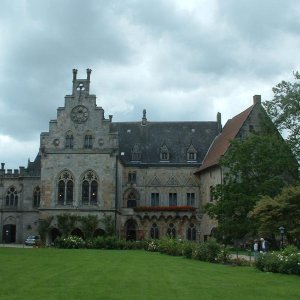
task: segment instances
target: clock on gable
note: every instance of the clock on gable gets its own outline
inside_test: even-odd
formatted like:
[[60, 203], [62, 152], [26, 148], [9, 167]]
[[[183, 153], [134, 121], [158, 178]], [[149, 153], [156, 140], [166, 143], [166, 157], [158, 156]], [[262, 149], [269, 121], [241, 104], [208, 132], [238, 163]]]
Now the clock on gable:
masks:
[[78, 105], [72, 109], [71, 114], [71, 118], [73, 122], [78, 123], [84, 123], [88, 118], [89, 114], [88, 110], [85, 106], [81, 105]]

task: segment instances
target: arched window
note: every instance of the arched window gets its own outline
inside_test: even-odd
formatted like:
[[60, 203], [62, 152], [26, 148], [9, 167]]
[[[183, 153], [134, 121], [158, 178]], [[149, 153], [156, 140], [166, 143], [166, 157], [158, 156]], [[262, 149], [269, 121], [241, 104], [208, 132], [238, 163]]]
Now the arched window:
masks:
[[37, 208], [38, 206], [39, 208], [40, 202], [40, 189], [39, 187], [35, 187], [34, 191], [33, 192], [33, 207]]
[[73, 149], [73, 143], [74, 145], [73, 140], [73, 134], [70, 132], [68, 132], [65, 139], [65, 148], [72, 149]]
[[153, 223], [151, 228], [150, 231], [150, 235], [151, 239], [159, 239], [159, 228], [158, 228], [156, 223]]
[[18, 205], [18, 193], [15, 187], [10, 187], [7, 192], [6, 195], [6, 200], [5, 205], [8, 206], [13, 207], [17, 207]]
[[126, 240], [136, 240], [137, 236], [137, 225], [135, 221], [131, 219], [127, 221], [125, 225], [126, 231]]
[[128, 196], [127, 199], [127, 207], [129, 208], [133, 208], [137, 206], [137, 197], [135, 192], [133, 191], [131, 191]]
[[57, 190], [57, 203], [60, 205], [71, 205], [73, 202], [73, 197], [74, 183], [73, 176], [67, 171], [63, 171], [65, 172], [62, 172], [60, 176], [59, 175]]
[[88, 149], [92, 149], [93, 147], [93, 139], [92, 135], [88, 134], [86, 136], [85, 134], [84, 144], [84, 148]]
[[196, 229], [194, 224], [192, 222], [189, 226], [189, 228], [187, 230], [187, 239], [191, 241], [195, 241], [196, 239]]
[[82, 204], [87, 205], [96, 205], [98, 200], [98, 179], [96, 175], [91, 171], [87, 171], [82, 180]]
[[167, 233], [168, 237], [172, 238], [176, 238], [176, 231], [175, 227], [173, 223], [170, 223], [168, 228]]

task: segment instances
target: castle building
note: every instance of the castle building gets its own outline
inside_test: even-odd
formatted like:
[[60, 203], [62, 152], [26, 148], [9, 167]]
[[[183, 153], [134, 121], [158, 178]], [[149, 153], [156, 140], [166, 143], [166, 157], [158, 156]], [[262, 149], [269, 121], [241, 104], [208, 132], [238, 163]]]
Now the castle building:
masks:
[[[65, 96], [64, 106], [57, 109], [57, 118], [49, 122], [49, 131], [40, 133], [40, 148], [36, 159], [25, 167], [14, 170], [5, 169], [5, 164], [1, 163], [0, 176], [0, 241], [22, 243], [28, 235], [37, 234], [39, 220], [54, 216], [47, 238], [49, 244], [60, 234], [55, 217], [64, 214], [80, 216], [94, 215], [101, 219], [106, 216], [110, 216], [114, 223], [116, 233], [119, 238], [132, 239], [157, 238], [168, 236], [191, 240], [205, 240], [218, 224], [203, 213], [203, 205], [212, 201], [211, 190], [214, 185], [222, 182], [223, 170], [218, 164], [220, 157], [226, 153], [230, 140], [247, 136], [254, 131], [259, 131], [263, 120], [267, 117], [261, 105], [260, 96], [255, 95], [253, 105], [227, 122], [223, 129], [221, 123], [221, 116], [218, 112], [217, 121], [203, 122], [148, 122], [145, 109], [140, 121], [134, 122], [113, 122], [111, 115], [106, 119], [103, 107], [97, 107], [95, 95], [90, 94], [90, 82], [91, 70], [87, 68], [87, 79], [77, 79], [77, 70], [73, 69], [73, 94]], [[84, 236], [79, 224], [74, 227], [72, 234]], [[107, 228], [100, 222], [95, 234], [103, 234]]]

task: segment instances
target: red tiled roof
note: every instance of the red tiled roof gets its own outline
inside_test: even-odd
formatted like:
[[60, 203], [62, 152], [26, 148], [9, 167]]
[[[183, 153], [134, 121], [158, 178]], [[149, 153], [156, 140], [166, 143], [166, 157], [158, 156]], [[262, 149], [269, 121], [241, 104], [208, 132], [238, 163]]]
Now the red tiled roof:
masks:
[[222, 132], [216, 137], [206, 155], [204, 159], [203, 163], [198, 172], [200, 172], [214, 165], [218, 164], [220, 157], [225, 154], [230, 144], [230, 141], [234, 139], [249, 115], [254, 105], [252, 105], [247, 109], [234, 117], [232, 119], [228, 120], [224, 127]]

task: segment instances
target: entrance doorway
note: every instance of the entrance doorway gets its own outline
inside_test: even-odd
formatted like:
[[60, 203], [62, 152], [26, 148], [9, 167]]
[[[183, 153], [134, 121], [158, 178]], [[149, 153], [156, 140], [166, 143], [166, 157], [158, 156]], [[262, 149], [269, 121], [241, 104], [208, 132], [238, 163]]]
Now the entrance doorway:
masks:
[[8, 224], [3, 226], [3, 242], [6, 243], [12, 243], [16, 242], [16, 225], [12, 224]]
[[136, 222], [133, 220], [128, 220], [126, 224], [126, 240], [136, 240]]

